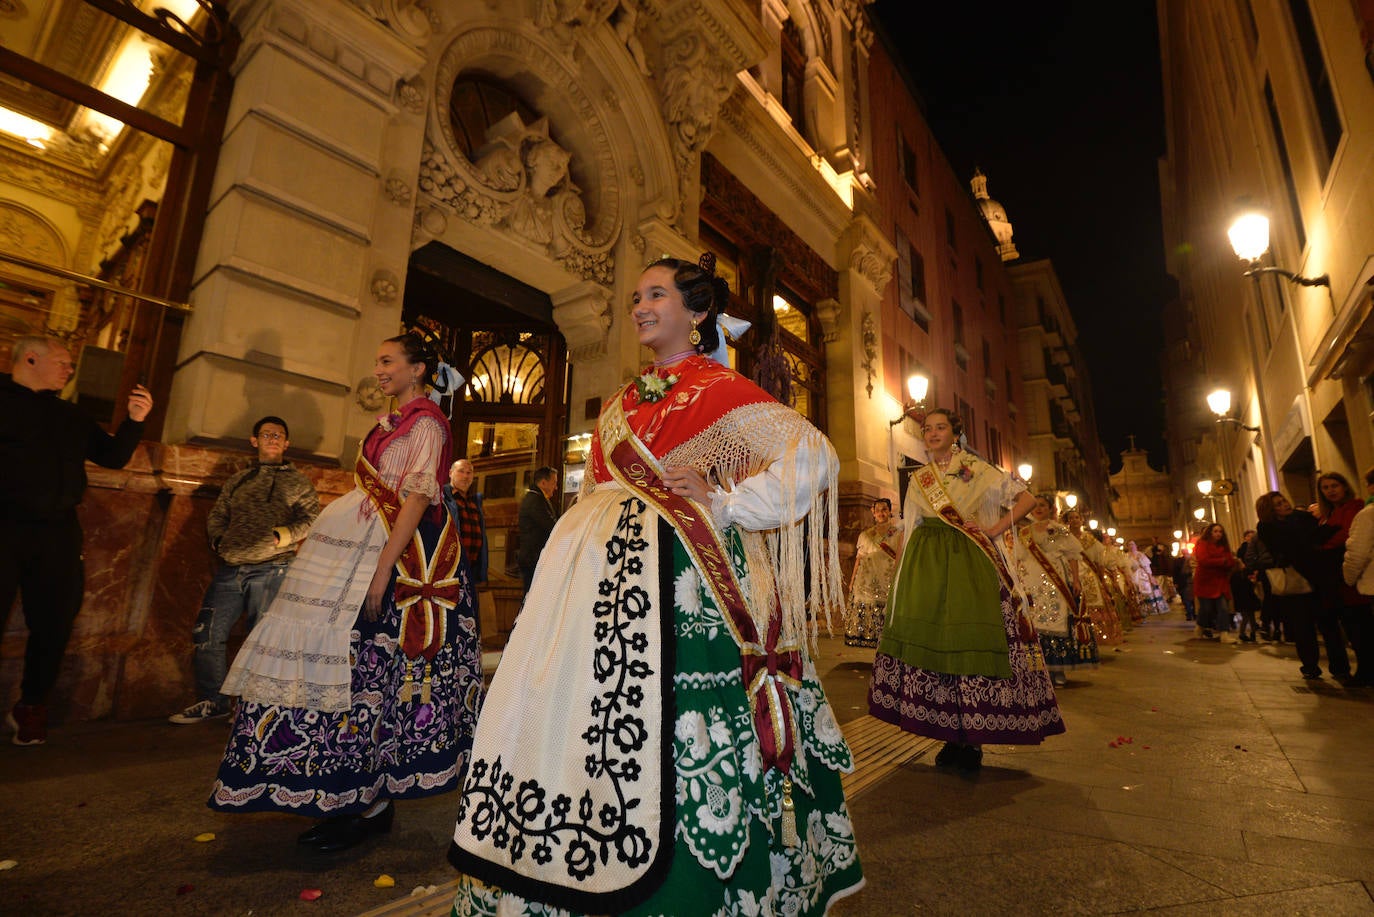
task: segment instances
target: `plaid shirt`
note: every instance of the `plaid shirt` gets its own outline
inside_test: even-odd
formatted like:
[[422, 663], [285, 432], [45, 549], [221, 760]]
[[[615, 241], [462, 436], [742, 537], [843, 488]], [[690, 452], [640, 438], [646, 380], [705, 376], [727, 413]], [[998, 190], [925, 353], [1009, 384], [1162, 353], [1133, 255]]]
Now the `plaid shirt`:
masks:
[[456, 516], [459, 526], [460, 541], [463, 547], [471, 569], [476, 570], [479, 563], [483, 539], [482, 522], [476, 501], [455, 490], [451, 490], [451, 497], [456, 511]]

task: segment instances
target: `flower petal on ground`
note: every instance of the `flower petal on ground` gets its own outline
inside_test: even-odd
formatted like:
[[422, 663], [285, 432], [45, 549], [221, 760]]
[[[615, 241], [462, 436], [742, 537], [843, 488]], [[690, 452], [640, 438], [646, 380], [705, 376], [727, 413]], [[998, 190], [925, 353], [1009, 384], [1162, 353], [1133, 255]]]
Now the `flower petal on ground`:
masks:
[[379, 888], [387, 888], [394, 887], [395, 883], [394, 878], [386, 874], [381, 874], [374, 880], [373, 885]]

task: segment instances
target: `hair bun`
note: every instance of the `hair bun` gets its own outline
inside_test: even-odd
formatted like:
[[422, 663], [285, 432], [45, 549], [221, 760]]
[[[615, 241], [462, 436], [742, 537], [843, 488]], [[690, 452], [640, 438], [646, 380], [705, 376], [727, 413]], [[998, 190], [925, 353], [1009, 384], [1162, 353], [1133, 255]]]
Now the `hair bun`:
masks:
[[702, 271], [713, 277], [715, 276], [716, 257], [713, 252], [706, 251], [699, 257], [698, 265]]

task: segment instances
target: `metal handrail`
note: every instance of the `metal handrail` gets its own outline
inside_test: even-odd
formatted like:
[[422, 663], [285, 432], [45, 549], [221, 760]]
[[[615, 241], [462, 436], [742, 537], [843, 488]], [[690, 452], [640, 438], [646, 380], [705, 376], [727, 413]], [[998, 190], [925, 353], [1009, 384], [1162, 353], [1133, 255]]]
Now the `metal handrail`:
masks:
[[34, 261], [20, 256], [0, 251], [0, 261], [102, 289], [178, 311], [188, 313], [192, 311], [192, 306], [187, 303], [163, 299], [134, 291], [85, 274]]

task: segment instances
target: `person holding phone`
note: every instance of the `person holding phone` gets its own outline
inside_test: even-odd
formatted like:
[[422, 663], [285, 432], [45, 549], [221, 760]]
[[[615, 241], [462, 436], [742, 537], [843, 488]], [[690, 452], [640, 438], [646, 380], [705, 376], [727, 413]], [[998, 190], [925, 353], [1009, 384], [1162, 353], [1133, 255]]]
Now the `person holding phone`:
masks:
[[29, 631], [19, 701], [6, 717], [14, 745], [43, 745], [47, 736], [47, 699], [55, 684], [84, 592], [83, 535], [77, 512], [87, 485], [85, 461], [117, 469], [127, 464], [142, 437], [144, 423], [154, 403], [151, 394], [142, 384], [134, 385], [127, 400], [127, 415], [112, 436], [61, 394], [76, 370], [68, 345], [50, 336], [24, 335], [13, 345], [10, 376], [0, 376], [0, 415], [6, 419], [0, 435], [0, 632], [18, 595], [22, 595], [25, 622]]

